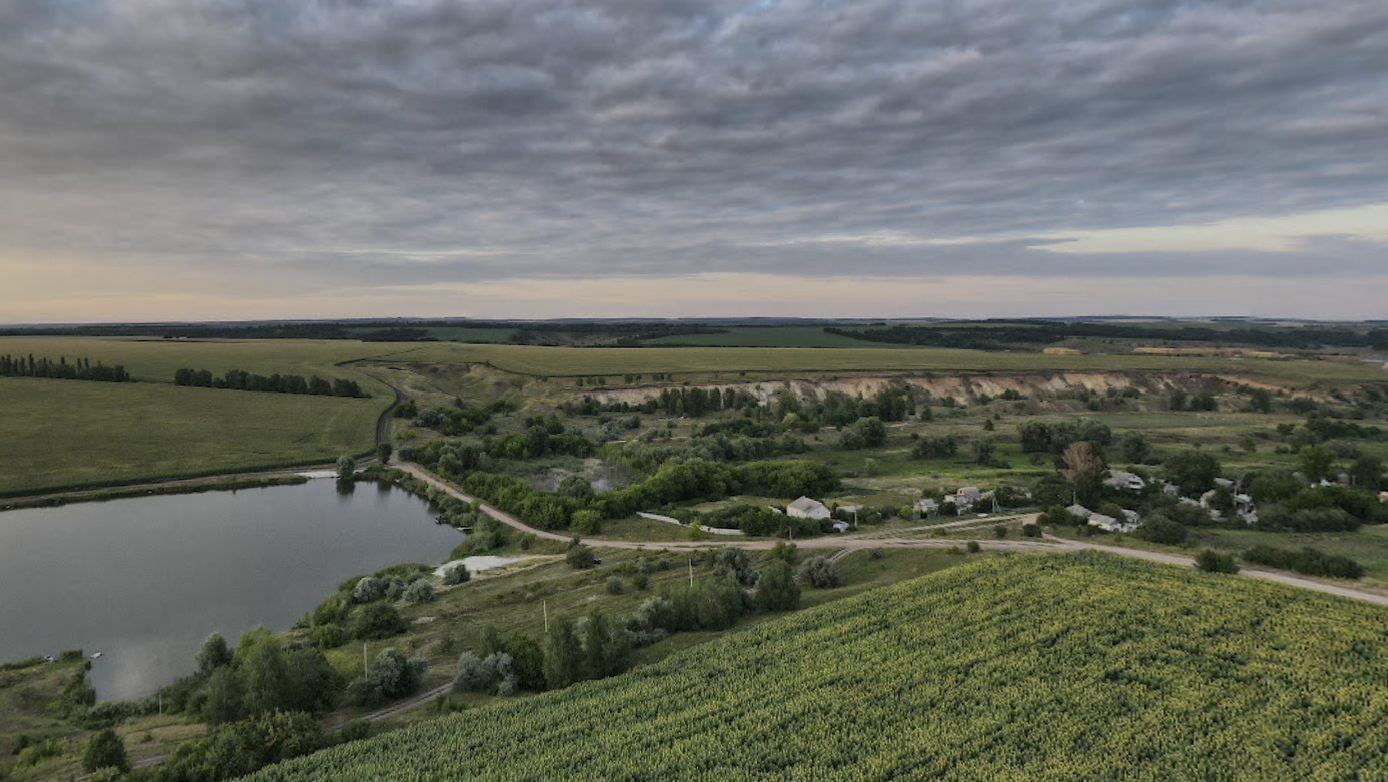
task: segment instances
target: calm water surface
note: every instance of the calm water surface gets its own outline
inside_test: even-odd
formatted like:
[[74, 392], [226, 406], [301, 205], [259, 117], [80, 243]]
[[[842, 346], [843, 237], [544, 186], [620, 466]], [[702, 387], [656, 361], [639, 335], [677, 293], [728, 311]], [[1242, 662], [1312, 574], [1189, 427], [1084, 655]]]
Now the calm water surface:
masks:
[[463, 536], [451, 527], [435, 525], [424, 502], [402, 491], [363, 483], [344, 495], [333, 480], [313, 480], [306, 484], [227, 492], [141, 498], [0, 513], [0, 662], [76, 648], [104, 654], [93, 665], [91, 679], [103, 701], [142, 697], [193, 669], [194, 654], [207, 634], [220, 631], [234, 646], [238, 633], [262, 623], [274, 630], [286, 629], [332, 592], [343, 579], [401, 562], [442, 563]]

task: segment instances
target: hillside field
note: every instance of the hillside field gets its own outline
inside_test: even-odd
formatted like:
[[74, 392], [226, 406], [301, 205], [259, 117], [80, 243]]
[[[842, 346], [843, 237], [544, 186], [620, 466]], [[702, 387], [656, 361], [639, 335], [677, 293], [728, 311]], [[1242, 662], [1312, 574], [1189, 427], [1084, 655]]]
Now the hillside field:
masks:
[[1016, 780], [1130, 779], [1295, 780], [1382, 779], [1388, 772], [1388, 691], [1381, 674], [1388, 662], [1388, 615], [1378, 608], [1270, 584], [1093, 554], [1000, 557], [883, 588], [756, 626], [621, 676], [526, 700], [485, 706], [262, 770], [250, 780], [609, 780], [613, 779]]
[[361, 453], [373, 447], [376, 420], [388, 401], [245, 392], [147, 383], [117, 383], [28, 378], [0, 378], [0, 443], [4, 443], [4, 467], [0, 471], [0, 495], [211, 474], [335, 460], [344, 453]]

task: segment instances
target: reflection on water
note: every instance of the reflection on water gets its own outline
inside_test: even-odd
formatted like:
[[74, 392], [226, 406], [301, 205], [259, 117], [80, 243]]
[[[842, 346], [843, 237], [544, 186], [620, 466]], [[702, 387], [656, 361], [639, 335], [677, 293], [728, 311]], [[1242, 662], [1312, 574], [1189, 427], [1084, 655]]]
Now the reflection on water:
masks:
[[234, 642], [239, 633], [261, 622], [276, 630], [285, 629], [333, 591], [346, 578], [400, 562], [442, 563], [463, 535], [450, 527], [434, 525], [425, 502], [386, 485], [374, 490], [332, 480], [317, 480], [301, 485], [205, 494], [161, 496], [0, 513], [0, 646], [0, 662], [74, 648], [104, 654], [93, 666], [92, 679], [102, 700], [142, 697], [190, 670], [200, 641], [215, 630]]

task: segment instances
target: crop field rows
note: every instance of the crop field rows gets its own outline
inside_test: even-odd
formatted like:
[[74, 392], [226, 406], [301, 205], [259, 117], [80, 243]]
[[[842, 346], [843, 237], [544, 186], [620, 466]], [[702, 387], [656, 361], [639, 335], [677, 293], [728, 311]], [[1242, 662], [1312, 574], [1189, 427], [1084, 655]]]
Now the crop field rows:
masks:
[[1058, 557], [1008, 556], [886, 588], [760, 625], [622, 676], [519, 702], [492, 705], [264, 770], [254, 780], [403, 779], [840, 779], [1227, 779], [1300, 780], [1377, 778], [1388, 771], [1388, 694], [1382, 686], [1388, 624], [1378, 609], [1281, 587], [1088, 554]]

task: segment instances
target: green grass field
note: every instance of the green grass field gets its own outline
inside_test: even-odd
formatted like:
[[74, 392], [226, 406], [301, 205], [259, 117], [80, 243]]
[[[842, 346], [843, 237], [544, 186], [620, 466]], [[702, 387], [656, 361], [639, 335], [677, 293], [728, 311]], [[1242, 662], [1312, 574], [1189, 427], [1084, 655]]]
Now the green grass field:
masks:
[[[666, 345], [749, 347], [857, 348], [872, 347], [885, 347], [826, 332], [820, 326], [735, 326], [726, 328], [726, 333], [677, 335], [644, 340], [644, 344], [655, 346]], [[906, 349], [914, 349], [909, 346], [900, 346]]]
[[121, 483], [275, 467], [288, 464], [334, 461], [340, 454], [365, 452], [373, 445], [376, 420], [387, 400], [300, 396], [192, 388], [150, 383], [112, 383], [0, 377], [0, 442], [6, 450], [0, 474], [0, 494], [32, 493], [52, 489]]
[[345, 745], [260, 771], [251, 780], [526, 779], [1046, 780], [1125, 779], [1325, 780], [1382, 778], [1388, 771], [1388, 694], [1381, 682], [1388, 655], [1388, 615], [1383, 609], [1277, 585], [1094, 554], [997, 557], [776, 619], [616, 677], [521, 701], [486, 705], [372, 740]]

